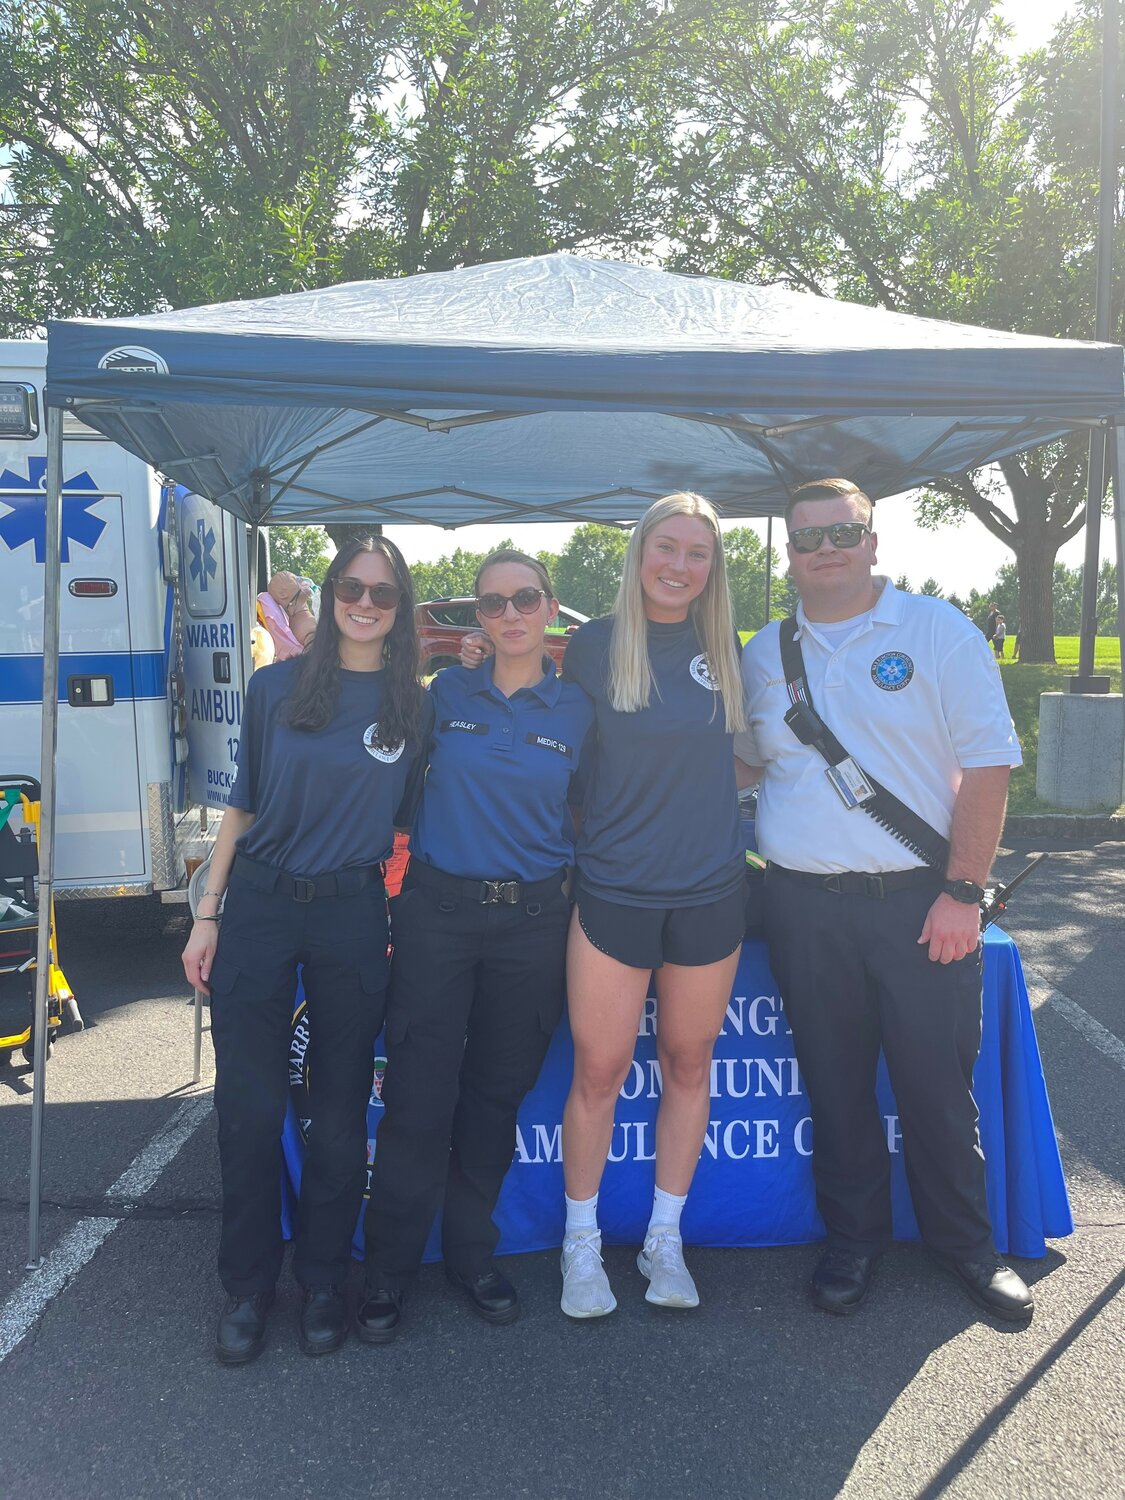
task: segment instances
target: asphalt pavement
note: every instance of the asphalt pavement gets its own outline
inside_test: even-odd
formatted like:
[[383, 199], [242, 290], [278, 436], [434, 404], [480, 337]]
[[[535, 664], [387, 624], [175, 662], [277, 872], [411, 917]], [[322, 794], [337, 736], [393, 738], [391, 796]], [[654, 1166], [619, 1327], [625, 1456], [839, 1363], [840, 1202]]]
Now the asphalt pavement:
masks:
[[[207, 1092], [191, 1088], [191, 1011], [178, 963], [184, 909], [137, 902], [67, 904], [59, 917], [64, 964], [89, 1026], [59, 1040], [49, 1066], [43, 1232], [44, 1272], [26, 1273], [30, 1073], [21, 1065], [0, 1070], [0, 1142], [8, 1176], [0, 1191], [0, 1408], [7, 1419], [2, 1494], [25, 1497], [209, 1497], [213, 1500], [378, 1497], [407, 1500], [603, 1497], [644, 1500], [761, 1500], [1118, 1497], [1125, 1493], [1125, 843], [1090, 849], [1061, 846], [1021, 891], [1004, 924], [1019, 942], [1077, 1224], [1074, 1235], [1051, 1243], [1043, 1260], [1013, 1262], [1035, 1287], [1039, 1310], [1027, 1330], [979, 1319], [973, 1306], [918, 1246], [897, 1246], [885, 1262], [869, 1302], [854, 1319], [832, 1320], [809, 1307], [804, 1290], [817, 1247], [690, 1252], [703, 1305], [684, 1315], [649, 1308], [629, 1249], [606, 1252], [620, 1307], [614, 1317], [578, 1326], [559, 1313], [557, 1253], [517, 1256], [504, 1265], [521, 1289], [524, 1316], [508, 1329], [481, 1325], [433, 1266], [425, 1269], [402, 1337], [384, 1349], [349, 1342], [337, 1356], [312, 1361], [296, 1348], [297, 1292], [286, 1276], [263, 1359], [241, 1370], [217, 1367], [210, 1348], [220, 1297], [213, 1269], [218, 1222], [217, 1155]], [[1009, 875], [1042, 840], [1003, 850], [999, 868]]]

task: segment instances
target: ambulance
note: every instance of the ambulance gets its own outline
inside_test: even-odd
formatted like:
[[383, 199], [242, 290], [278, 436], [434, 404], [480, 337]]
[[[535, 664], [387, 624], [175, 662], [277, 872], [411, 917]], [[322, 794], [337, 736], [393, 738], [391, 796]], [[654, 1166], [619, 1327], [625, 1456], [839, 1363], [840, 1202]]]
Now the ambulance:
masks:
[[[146, 464], [68, 415], [63, 447], [61, 638], [59, 684], [56, 874], [58, 898], [161, 894], [164, 900], [184, 899], [185, 862], [205, 857], [229, 792], [240, 730], [244, 686], [250, 671], [249, 634], [251, 611], [247, 526], [208, 501], [156, 476]], [[47, 346], [41, 341], [0, 341], [0, 772], [39, 776], [43, 684], [42, 621], [44, 583], [46, 450], [43, 394]], [[267, 575], [263, 533], [258, 576]]]

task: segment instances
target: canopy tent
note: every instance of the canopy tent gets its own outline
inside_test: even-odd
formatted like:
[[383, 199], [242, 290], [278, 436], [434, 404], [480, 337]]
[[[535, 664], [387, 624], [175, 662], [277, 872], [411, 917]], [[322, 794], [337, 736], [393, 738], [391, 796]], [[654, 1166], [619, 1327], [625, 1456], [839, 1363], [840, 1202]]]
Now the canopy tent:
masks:
[[445, 525], [518, 520], [633, 521], [654, 498], [675, 488], [699, 489], [729, 516], [779, 514], [791, 487], [828, 470], [845, 474], [877, 498], [972, 468], [1083, 427], [1125, 421], [1122, 350], [925, 320], [801, 294], [564, 255], [549, 256], [120, 320], [55, 322], [49, 326], [47, 397], [184, 484], [255, 523], [347, 520]]
[[[165, 473], [254, 524], [330, 520], [455, 525], [525, 520], [632, 522], [656, 496], [677, 488], [702, 490], [726, 516], [777, 515], [794, 485], [829, 472], [846, 474], [876, 499], [979, 466], [1081, 428], [1114, 429], [1119, 463], [1125, 456], [1125, 372], [1121, 347], [1030, 337], [919, 319], [825, 299], [610, 262], [551, 256], [128, 319], [56, 321], [48, 326], [46, 525], [39, 953], [46, 953], [53, 873], [59, 629], [62, 414], [67, 410]], [[37, 969], [29, 1261], [38, 1264], [48, 968]]]

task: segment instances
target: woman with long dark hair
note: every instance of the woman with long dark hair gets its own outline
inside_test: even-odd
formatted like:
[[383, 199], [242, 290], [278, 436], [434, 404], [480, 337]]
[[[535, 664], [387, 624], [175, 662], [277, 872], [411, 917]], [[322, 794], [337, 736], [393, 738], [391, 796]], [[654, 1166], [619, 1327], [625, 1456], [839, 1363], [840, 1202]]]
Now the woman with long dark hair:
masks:
[[235, 779], [183, 961], [189, 982], [211, 994], [223, 1199], [218, 1272], [228, 1297], [217, 1327], [216, 1355], [223, 1364], [244, 1364], [260, 1354], [281, 1260], [279, 1143], [287, 1100], [287, 1060], [298, 964], [309, 1008], [311, 1120], [295, 1233], [293, 1269], [304, 1294], [300, 1325], [301, 1348], [309, 1355], [329, 1353], [342, 1345], [349, 1326], [343, 1291], [365, 1178], [368, 1103], [374, 1043], [383, 1023], [387, 977], [388, 919], [381, 863], [392, 853], [394, 824], [430, 728], [431, 709], [418, 681], [413, 586], [403, 556], [389, 539], [359, 539], [336, 555], [325, 577], [320, 624], [305, 655], [259, 669], [247, 688]]

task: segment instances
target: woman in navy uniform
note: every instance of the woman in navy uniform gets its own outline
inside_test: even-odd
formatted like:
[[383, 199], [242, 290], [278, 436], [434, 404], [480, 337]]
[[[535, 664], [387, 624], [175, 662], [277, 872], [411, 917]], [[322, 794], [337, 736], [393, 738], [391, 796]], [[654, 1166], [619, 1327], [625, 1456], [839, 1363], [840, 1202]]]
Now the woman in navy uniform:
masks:
[[[595, 705], [595, 736], [584, 773], [583, 823], [577, 847], [577, 893], [567, 958], [568, 1009], [575, 1050], [575, 1072], [562, 1123], [567, 1218], [562, 1257], [562, 1310], [574, 1319], [604, 1316], [617, 1306], [602, 1264], [597, 1214], [598, 1191], [611, 1140], [615, 1101], [631, 1066], [642, 1007], [654, 972], [657, 997], [657, 1047], [663, 1086], [656, 1126], [655, 1202], [637, 1266], [649, 1282], [645, 1300], [666, 1308], [698, 1306], [698, 1293], [683, 1260], [680, 1220], [708, 1122], [711, 1056], [725, 1013], [745, 930], [745, 861], [735, 782], [734, 732], [743, 727], [742, 690], [721, 538], [715, 509], [701, 496], [678, 492], [653, 504], [632, 533], [613, 615], [582, 626], [566, 648], [563, 676], [586, 690]], [[462, 659], [480, 659], [468, 642]]]
[[300, 1345], [310, 1356], [332, 1352], [345, 1340], [348, 1324], [343, 1291], [365, 1179], [368, 1104], [374, 1043], [382, 1025], [387, 981], [388, 919], [381, 863], [392, 851], [394, 824], [429, 728], [429, 703], [418, 681], [413, 589], [403, 556], [391, 542], [378, 536], [356, 542], [336, 554], [324, 582], [325, 609], [306, 655], [259, 669], [247, 687], [235, 780], [211, 860], [208, 885], [182, 959], [189, 982], [211, 993], [223, 1203], [218, 1272], [228, 1297], [219, 1320], [215, 1353], [223, 1364], [246, 1363], [260, 1354], [281, 1260], [279, 1143], [287, 1102], [287, 1057], [299, 963], [311, 1020], [309, 1071], [312, 1119], [298, 1210], [292, 1267], [303, 1292]]
[[379, 1344], [394, 1337], [439, 1204], [446, 1273], [483, 1319], [507, 1324], [519, 1316], [518, 1294], [492, 1261], [499, 1235], [491, 1216], [514, 1151], [516, 1112], [538, 1073], [563, 1006], [565, 952], [570, 912], [567, 879], [575, 845], [568, 796], [593, 715], [586, 693], [559, 678], [543, 651], [544, 631], [559, 609], [545, 568], [526, 554], [505, 550], [490, 555], [476, 576], [477, 615], [494, 649], [493, 661], [477, 672], [454, 666], [437, 674], [430, 688], [435, 714], [425, 784], [411, 839], [411, 861], [400, 896], [393, 902], [394, 949], [386, 1028], [387, 1063], [365, 1232], [367, 1293], [355, 1320], [360, 1339]]

